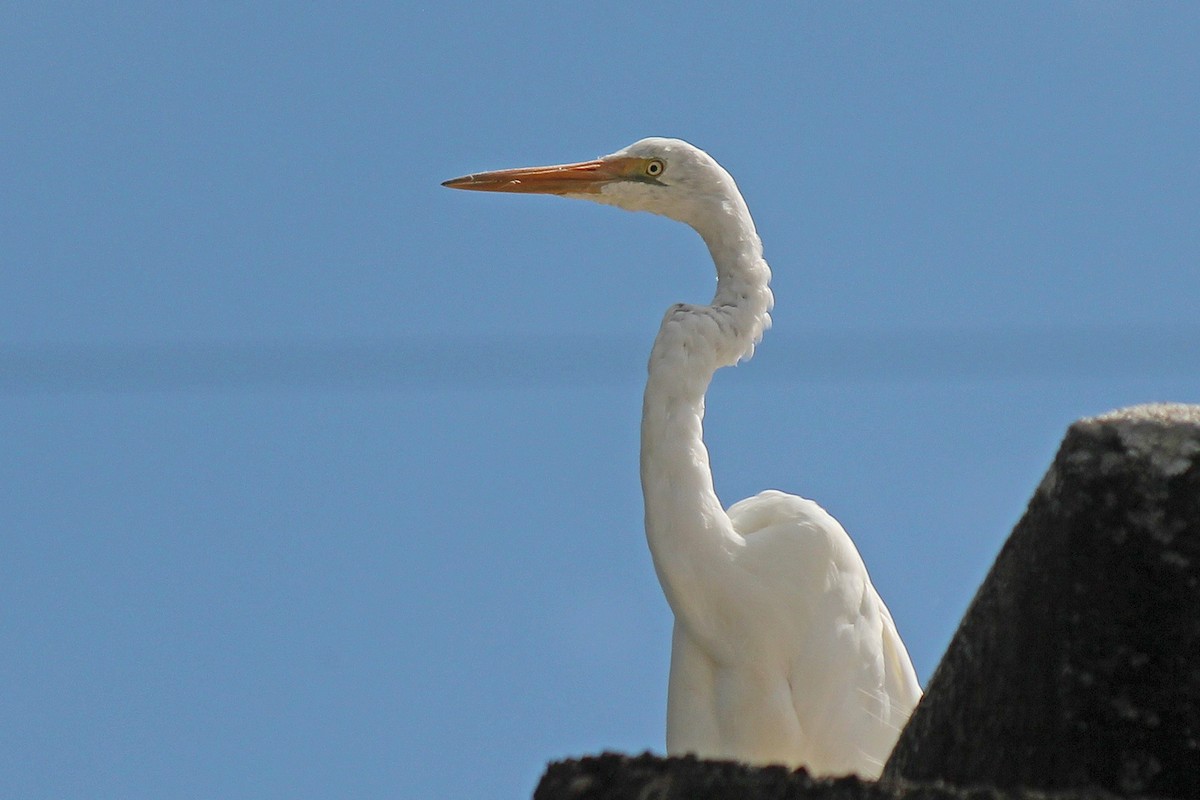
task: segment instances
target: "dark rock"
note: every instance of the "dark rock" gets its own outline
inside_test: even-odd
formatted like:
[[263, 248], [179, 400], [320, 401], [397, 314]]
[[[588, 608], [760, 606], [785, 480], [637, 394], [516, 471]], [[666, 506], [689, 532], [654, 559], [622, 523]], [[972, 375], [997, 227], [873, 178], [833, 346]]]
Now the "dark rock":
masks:
[[1200, 406], [1140, 406], [1073, 424], [1052, 466], [974, 600], [885, 769], [884, 779], [1056, 790], [1092, 786], [1123, 794], [1200, 799]]
[[634, 757], [619, 754], [608, 753], [598, 756], [551, 763], [534, 794], [534, 800], [804, 800], [1114, 800], [1114, 796], [1099, 790], [1083, 790], [1060, 796], [1035, 792], [1008, 792], [985, 788], [963, 788], [939, 784], [911, 785], [876, 783], [852, 777], [833, 779], [814, 779], [803, 770], [791, 772], [782, 767], [756, 768], [733, 762], [704, 761], [689, 757], [662, 758], [648, 754]]

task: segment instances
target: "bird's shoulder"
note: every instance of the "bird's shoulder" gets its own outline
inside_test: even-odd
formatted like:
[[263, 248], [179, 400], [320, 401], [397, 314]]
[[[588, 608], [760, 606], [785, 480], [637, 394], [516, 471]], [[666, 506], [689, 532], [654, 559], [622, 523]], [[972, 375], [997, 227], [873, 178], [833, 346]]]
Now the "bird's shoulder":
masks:
[[802, 550], [805, 558], [833, 563], [843, 568], [860, 568], [861, 560], [856, 547], [840, 523], [814, 500], [776, 490], [767, 490], [732, 505], [727, 512], [736, 532], [746, 540], [748, 548], [755, 550], [764, 548], [780, 553], [785, 550]]
[[754, 496], [741, 500], [730, 507], [727, 512], [739, 534], [746, 537], [783, 525], [826, 530], [836, 530], [844, 535], [841, 525], [815, 501], [796, 495], [776, 490], [766, 490]]

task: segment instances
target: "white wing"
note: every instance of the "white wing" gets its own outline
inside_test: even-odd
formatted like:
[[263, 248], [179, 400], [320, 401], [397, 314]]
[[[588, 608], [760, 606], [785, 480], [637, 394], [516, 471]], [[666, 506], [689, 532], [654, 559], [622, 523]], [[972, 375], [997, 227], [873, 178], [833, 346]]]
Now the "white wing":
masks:
[[[862, 558], [841, 525], [815, 502], [777, 491], [768, 491], [735, 504], [728, 513], [736, 531], [747, 540], [739, 559], [746, 581], [756, 583], [762, 595], [773, 599], [787, 619], [760, 613], [741, 624], [762, 630], [752, 641], [775, 638], [786, 647], [781, 656], [798, 729], [797, 745], [808, 751], [794, 753], [789, 763], [801, 763], [818, 773], [877, 775], [921, 693], [912, 664], [889, 611], [872, 585]], [[760, 658], [773, 658], [769, 642]]]

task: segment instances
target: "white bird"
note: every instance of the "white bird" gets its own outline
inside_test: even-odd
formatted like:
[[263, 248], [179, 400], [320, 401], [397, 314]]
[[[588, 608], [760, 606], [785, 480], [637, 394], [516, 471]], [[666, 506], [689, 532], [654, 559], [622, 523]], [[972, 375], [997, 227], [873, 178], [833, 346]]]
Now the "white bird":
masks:
[[666, 744], [668, 753], [805, 767], [813, 774], [877, 777], [922, 691], [890, 613], [873, 586], [858, 551], [840, 524], [813, 501], [769, 490], [724, 509], [716, 495], [702, 431], [706, 391], [715, 370], [750, 357], [771, 319], [770, 273], [752, 217], [732, 177], [705, 152], [681, 140], [649, 137], [613, 154], [588, 162], [480, 173], [444, 182], [453, 189], [561, 195], [664, 215], [693, 227], [707, 244], [717, 270], [717, 289], [711, 305], [674, 304], [665, 315], [650, 355], [641, 426], [641, 467], [646, 533], [656, 572], [675, 618], [668, 690]]

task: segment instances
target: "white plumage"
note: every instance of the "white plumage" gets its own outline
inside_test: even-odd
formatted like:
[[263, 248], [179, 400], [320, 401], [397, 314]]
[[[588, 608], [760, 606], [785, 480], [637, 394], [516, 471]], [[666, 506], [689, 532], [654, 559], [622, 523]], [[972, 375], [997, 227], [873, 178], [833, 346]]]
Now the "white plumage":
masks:
[[482, 173], [445, 182], [450, 188], [556, 194], [665, 215], [694, 227], [708, 245], [717, 271], [717, 289], [711, 305], [676, 305], [667, 311], [651, 352], [643, 406], [641, 467], [647, 537], [660, 583], [675, 616], [668, 699], [666, 744], [668, 753], [807, 767], [812, 773], [877, 776], [921, 693], [911, 662], [888, 610], [873, 587], [860, 555], [841, 525], [812, 500], [770, 490], [723, 509], [715, 492], [702, 430], [705, 393], [715, 370], [750, 357], [771, 319], [770, 273], [750, 213], [731, 176], [704, 152], [681, 140], [651, 137], [601, 159], [573, 164]]

